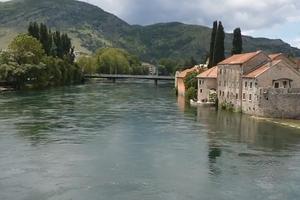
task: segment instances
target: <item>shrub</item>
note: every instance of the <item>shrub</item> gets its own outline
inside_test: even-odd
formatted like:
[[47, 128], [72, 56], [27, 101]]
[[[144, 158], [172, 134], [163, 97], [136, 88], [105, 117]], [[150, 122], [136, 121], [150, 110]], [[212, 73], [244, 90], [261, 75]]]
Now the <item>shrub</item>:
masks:
[[193, 87], [190, 87], [186, 92], [185, 97], [187, 101], [191, 99], [196, 99], [197, 97], [197, 89]]

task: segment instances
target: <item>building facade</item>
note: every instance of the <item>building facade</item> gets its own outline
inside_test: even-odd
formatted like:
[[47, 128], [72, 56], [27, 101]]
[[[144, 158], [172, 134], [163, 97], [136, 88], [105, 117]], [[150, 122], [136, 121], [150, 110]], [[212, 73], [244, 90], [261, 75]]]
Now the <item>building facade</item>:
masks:
[[[219, 63], [217, 67], [217, 77], [213, 79], [215, 84], [217, 84], [217, 92], [219, 105], [223, 107], [229, 107], [234, 110], [253, 115], [269, 117], [294, 118], [300, 118], [300, 99], [297, 103], [296, 97], [300, 98], [300, 75], [297, 64], [282, 54], [276, 54], [268, 55], [261, 51], [257, 51], [257, 52], [235, 55]], [[203, 82], [203, 76], [207, 75], [203, 73], [198, 76], [198, 82], [199, 86], [198, 93], [198, 100], [201, 101], [207, 97], [207, 92], [202, 89], [211, 87], [211, 83], [207, 82]], [[294, 107], [297, 109], [290, 109]], [[277, 90], [282, 92], [276, 92]]]
[[210, 101], [211, 95], [217, 91], [217, 70], [218, 70], [217, 66], [214, 67], [210, 69], [209, 69], [202, 73], [197, 76], [198, 80], [198, 103], [205, 103]]

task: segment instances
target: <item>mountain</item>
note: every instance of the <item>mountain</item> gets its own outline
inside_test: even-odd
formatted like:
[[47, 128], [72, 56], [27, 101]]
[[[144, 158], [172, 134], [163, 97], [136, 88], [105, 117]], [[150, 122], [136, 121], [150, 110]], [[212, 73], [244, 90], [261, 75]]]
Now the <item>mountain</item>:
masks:
[[[0, 3], [0, 48], [5, 48], [12, 38], [21, 32], [25, 32], [30, 21], [44, 22], [53, 29], [55, 29], [66, 32], [70, 35], [77, 50], [87, 52], [92, 52], [101, 47], [120, 47], [136, 54], [146, 61], [150, 61], [157, 60], [161, 58], [187, 59], [193, 56], [200, 61], [207, 53], [209, 49], [209, 45], [211, 29], [207, 27], [195, 25], [189, 25], [176, 22], [168, 23], [163, 23], [146, 26], [130, 25], [114, 15], [104, 11], [100, 8], [87, 3], [73, 0], [14, 0]], [[264, 38], [256, 38], [245, 36], [243, 38], [245, 52], [260, 50], [261, 49], [269, 53], [280, 52], [296, 56], [300, 56], [300, 50], [280, 40], [275, 40]], [[232, 34], [226, 34], [225, 46], [228, 55], [231, 49]]]

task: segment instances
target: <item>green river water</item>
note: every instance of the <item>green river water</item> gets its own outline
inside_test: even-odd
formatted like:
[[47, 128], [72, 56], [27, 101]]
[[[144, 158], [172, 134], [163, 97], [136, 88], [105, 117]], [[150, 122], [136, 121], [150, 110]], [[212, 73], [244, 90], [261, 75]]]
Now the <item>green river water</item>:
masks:
[[270, 122], [258, 120], [245, 115], [222, 112], [217, 112], [211, 108], [188, 108], [182, 99], [176, 99], [171, 84], [162, 83], [156, 88], [152, 82], [131, 83], [127, 82], [117, 82], [116, 84], [104, 83], [97, 83], [40, 91], [21, 92], [1, 94], [0, 99], [0, 200], [148, 200], [294, 200], [300, 200], [300, 130], [281, 126]]

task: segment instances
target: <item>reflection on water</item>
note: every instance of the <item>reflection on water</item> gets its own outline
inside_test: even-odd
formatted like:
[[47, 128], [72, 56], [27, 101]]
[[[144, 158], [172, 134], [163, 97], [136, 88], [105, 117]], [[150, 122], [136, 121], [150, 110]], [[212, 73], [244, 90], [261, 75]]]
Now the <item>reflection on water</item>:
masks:
[[126, 82], [119, 82], [115, 84], [93, 83], [81, 86], [61, 88], [44, 91], [5, 94], [0, 97], [0, 171], [0, 199], [28, 200], [53, 199], [120, 199], [129, 200], [152, 199], [158, 200], [179, 199], [222, 199], [234, 200], [247, 199], [300, 199], [300, 130], [287, 128], [236, 113], [217, 111], [212, 108], [192, 108], [185, 104], [184, 99], [176, 99], [171, 85], [162, 83], [158, 88], [149, 82], [134, 84]]

